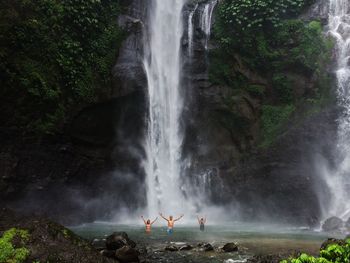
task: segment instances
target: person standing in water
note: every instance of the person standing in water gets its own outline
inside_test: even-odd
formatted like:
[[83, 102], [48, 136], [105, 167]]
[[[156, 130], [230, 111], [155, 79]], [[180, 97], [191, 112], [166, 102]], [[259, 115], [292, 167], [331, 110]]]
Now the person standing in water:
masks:
[[162, 218], [168, 222], [168, 225], [167, 232], [169, 235], [173, 233], [174, 223], [179, 220], [184, 216], [183, 214], [179, 217], [177, 219], [173, 219], [173, 216], [169, 216], [169, 219], [165, 218], [162, 214], [163, 213], [159, 213], [159, 214]]
[[145, 229], [146, 233], [149, 233], [147, 234], [151, 233], [151, 228], [153, 224], [157, 221], [158, 217], [157, 217], [152, 223], [150, 219], [146, 219], [148, 220], [146, 221], [143, 216], [140, 217], [143, 219], [145, 225]]
[[199, 216], [197, 216], [198, 222], [200, 226], [200, 230], [203, 231], [205, 230], [206, 217], [203, 217], [199, 218]]

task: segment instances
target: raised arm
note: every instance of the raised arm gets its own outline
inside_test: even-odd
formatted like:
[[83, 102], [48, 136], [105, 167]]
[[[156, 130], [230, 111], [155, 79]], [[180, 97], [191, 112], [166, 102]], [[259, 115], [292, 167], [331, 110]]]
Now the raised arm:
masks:
[[147, 223], [143, 216], [141, 216], [142, 219], [145, 225], [147, 224]]
[[207, 221], [207, 217], [205, 215], [204, 220], [205, 225]]
[[200, 219], [198, 215], [197, 214], [197, 218], [199, 225], [200, 223]]
[[153, 222], [151, 222], [151, 226], [152, 225], [157, 221], [158, 217], [157, 216]]
[[159, 213], [159, 214], [164, 220], [169, 221], [169, 220], [162, 215], [162, 213]]
[[182, 214], [181, 216], [176, 219], [173, 220], [176, 221], [177, 221], [181, 219], [184, 215]]

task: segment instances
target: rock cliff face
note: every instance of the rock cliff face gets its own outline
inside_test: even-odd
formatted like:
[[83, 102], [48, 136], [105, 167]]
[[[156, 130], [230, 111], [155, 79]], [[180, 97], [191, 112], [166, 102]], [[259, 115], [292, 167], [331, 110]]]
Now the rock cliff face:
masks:
[[[269, 99], [247, 93], [235, 94], [232, 88], [213, 84], [208, 77], [208, 68], [207, 51], [203, 43], [203, 32], [200, 27], [200, 13], [205, 1], [198, 5], [194, 17], [195, 24], [193, 44], [194, 48], [194, 54], [192, 66], [188, 71], [187, 79], [191, 92], [188, 96], [188, 112], [184, 117], [188, 122], [185, 146], [185, 153], [192, 163], [188, 176], [201, 178], [205, 176], [210, 178], [209, 200], [215, 204], [228, 204], [235, 208], [236, 216], [246, 219], [271, 220], [288, 223], [314, 225], [318, 223], [321, 215], [321, 208], [317, 192], [322, 191], [328, 196], [318, 172], [318, 157], [325, 156], [331, 161], [333, 152], [330, 152], [336, 132], [337, 109], [330, 105], [318, 112], [306, 117], [304, 113], [309, 110], [301, 107], [295, 115], [283, 128], [283, 133], [278, 137], [273, 145], [266, 148], [260, 146], [262, 105], [264, 101], [273, 99], [272, 95]], [[293, 82], [293, 91], [301, 99], [319, 88], [314, 76], [307, 77], [303, 75], [290, 72], [285, 72]], [[232, 71], [238, 72], [244, 76], [252, 83], [260, 85], [269, 89], [269, 81], [246, 67], [237, 53], [236, 60], [232, 62]], [[328, 7], [327, 1], [319, 1], [303, 14], [301, 18], [307, 21], [319, 19], [325, 24], [327, 20]], [[227, 122], [228, 118], [232, 118], [227, 105], [227, 98], [231, 98], [234, 103], [234, 112], [246, 120], [244, 129], [240, 128], [239, 119], [235, 119], [232, 126]], [[213, 40], [209, 48], [216, 48]], [[193, 178], [194, 185], [199, 180]], [[193, 6], [189, 5], [188, 8], [193, 10]]]
[[[127, 207], [131, 209], [144, 205], [144, 173], [141, 165], [144, 157], [143, 144], [146, 110], [146, 79], [142, 63], [143, 31], [147, 9], [145, 1], [139, 0], [128, 1], [123, 2], [126, 13], [119, 18], [118, 22], [128, 34], [120, 50], [120, 55], [113, 70], [113, 87], [108, 98], [79, 112], [63, 133], [39, 142], [21, 136], [20, 132], [6, 128], [1, 129], [0, 171], [0, 202], [18, 209], [46, 213], [64, 223], [77, 223], [103, 217], [107, 218], [113, 216], [113, 211]], [[317, 153], [331, 155], [328, 150], [335, 132], [336, 109], [326, 109], [307, 118], [300, 117], [290, 121], [284, 128], [285, 132], [276, 141], [273, 147], [262, 149], [258, 148], [262, 98], [246, 93], [237, 95], [228, 87], [212, 84], [208, 76], [209, 58], [204, 39], [205, 35], [200, 25], [202, 12], [207, 1], [200, 1], [194, 13], [193, 56], [184, 51], [184, 73], [183, 90], [186, 102], [183, 118], [186, 127], [184, 149], [184, 158], [190, 158], [192, 165], [188, 172], [194, 183], [203, 175], [208, 175], [211, 179], [209, 198], [211, 203], [231, 205], [237, 208], [241, 217], [261, 219], [273, 218], [277, 221], [293, 222], [299, 224], [314, 224], [320, 215], [319, 204], [314, 190], [323, 187], [315, 171]], [[235, 111], [249, 121], [242, 131], [234, 121], [233, 126], [227, 126], [227, 97], [233, 97]], [[258, 85], [268, 86], [267, 80], [246, 68], [237, 55], [233, 68]], [[301, 97], [315, 88], [311, 79], [294, 76], [295, 90]], [[325, 20], [326, 6], [320, 1], [304, 17], [309, 20], [317, 17]], [[184, 18], [195, 9], [196, 1], [186, 5]], [[187, 50], [190, 41], [184, 36], [182, 49]], [[207, 48], [216, 47], [212, 41]]]
[[145, 110], [145, 104], [144, 95], [146, 84], [141, 62], [142, 44], [142, 20], [145, 10], [145, 4], [141, 1], [122, 1], [125, 14], [120, 17], [118, 23], [126, 31], [128, 36], [119, 52], [120, 56], [112, 72], [114, 77], [112, 90], [103, 100], [80, 111], [62, 133], [47, 137], [39, 141], [34, 138], [23, 137], [19, 130], [6, 127], [1, 128], [0, 174], [0, 203], [23, 211], [44, 213], [64, 223], [70, 224], [93, 220], [97, 218], [113, 216], [114, 211], [125, 207], [132, 208], [143, 204], [144, 188], [142, 184], [144, 176], [141, 164], [143, 157], [143, 142]]

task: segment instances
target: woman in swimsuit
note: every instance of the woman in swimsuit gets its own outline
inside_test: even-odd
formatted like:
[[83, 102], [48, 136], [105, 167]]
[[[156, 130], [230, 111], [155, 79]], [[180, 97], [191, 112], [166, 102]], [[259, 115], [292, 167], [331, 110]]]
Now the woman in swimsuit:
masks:
[[146, 219], [148, 220], [146, 221], [143, 216], [140, 217], [143, 219], [145, 226], [145, 230], [147, 234], [151, 233], [151, 228], [154, 223], [155, 223], [158, 218], [158, 216], [152, 223], [150, 219]]

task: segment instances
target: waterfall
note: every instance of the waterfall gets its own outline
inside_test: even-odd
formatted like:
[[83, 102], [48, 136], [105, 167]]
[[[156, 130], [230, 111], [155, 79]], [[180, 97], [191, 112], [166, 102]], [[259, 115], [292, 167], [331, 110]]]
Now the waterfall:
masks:
[[349, 0], [330, 0], [329, 29], [329, 33], [335, 38], [336, 44], [337, 66], [336, 72], [337, 82], [337, 91], [338, 103], [342, 110], [341, 115], [338, 120], [338, 134], [336, 150], [337, 150], [337, 166], [335, 171], [328, 171], [326, 177], [326, 181], [329, 187], [332, 197], [327, 210], [327, 216], [331, 216], [335, 215], [344, 219], [350, 216], [350, 7]]
[[203, 14], [202, 12], [201, 19], [201, 29], [203, 33], [204, 31], [205, 37], [205, 41], [204, 45], [205, 49], [208, 49], [208, 45], [211, 33], [212, 15], [215, 7], [218, 1], [219, 0], [212, 0], [205, 4]]
[[194, 14], [196, 13], [198, 6], [198, 4], [196, 4], [194, 8], [190, 13], [188, 19], [188, 49], [189, 57], [192, 58], [193, 56], [193, 46], [194, 28]]
[[147, 195], [148, 213], [154, 215], [160, 211], [168, 213], [178, 213], [183, 212], [185, 203], [184, 196], [181, 189], [181, 160], [183, 137], [180, 121], [183, 108], [183, 99], [180, 92], [181, 80], [181, 39], [183, 34], [182, 11], [186, 0], [152, 0], [148, 20], [148, 39], [145, 44], [144, 66], [147, 75], [148, 85], [149, 113], [148, 111], [148, 129], [145, 146], [147, 158], [145, 162], [145, 168], [147, 179]]

